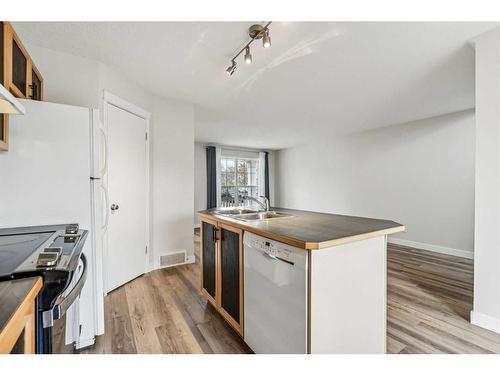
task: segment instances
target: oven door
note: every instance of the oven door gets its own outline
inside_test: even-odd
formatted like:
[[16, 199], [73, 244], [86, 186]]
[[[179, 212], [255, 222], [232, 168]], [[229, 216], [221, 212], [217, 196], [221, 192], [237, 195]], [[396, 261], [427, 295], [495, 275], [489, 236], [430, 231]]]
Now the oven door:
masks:
[[54, 321], [61, 318], [75, 302], [78, 302], [79, 296], [85, 283], [87, 276], [87, 261], [84, 254], [81, 253], [76, 269], [72, 274], [72, 279], [66, 289], [58, 296], [50, 309], [44, 310], [39, 310], [37, 317], [37, 353], [50, 354], [53, 352], [52, 347], [52, 329]]
[[58, 296], [52, 308], [42, 312], [42, 318], [43, 328], [48, 328], [53, 326], [55, 320], [60, 319], [79, 297], [85, 283], [87, 277], [88, 267], [87, 261], [85, 255], [81, 252], [78, 265], [73, 275], [77, 277], [77, 281], [72, 281], [69, 287], [62, 294]]

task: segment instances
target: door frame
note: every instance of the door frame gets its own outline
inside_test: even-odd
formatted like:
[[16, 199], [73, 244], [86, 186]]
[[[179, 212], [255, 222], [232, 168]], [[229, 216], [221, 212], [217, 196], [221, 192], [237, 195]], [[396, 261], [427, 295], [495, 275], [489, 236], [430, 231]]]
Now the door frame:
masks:
[[[108, 120], [108, 104], [130, 113], [145, 120], [146, 122], [146, 132], [145, 136], [146, 148], [146, 199], [145, 236], [145, 244], [146, 248], [145, 255], [144, 273], [148, 272], [152, 269], [150, 259], [151, 248], [150, 245], [150, 123], [151, 113], [137, 106], [106, 90], [103, 90], [102, 104], [103, 112], [103, 126], [105, 130], [108, 141], [109, 143]], [[108, 242], [107, 229], [106, 227], [105, 240], [106, 246], [104, 250], [104, 270], [107, 270], [108, 258]], [[105, 294], [108, 294], [108, 274], [106, 271], [105, 284]], [[106, 169], [105, 177], [106, 190], [108, 190], [108, 174]], [[106, 161], [107, 168], [109, 168], [107, 160]], [[109, 210], [108, 206], [105, 210]]]

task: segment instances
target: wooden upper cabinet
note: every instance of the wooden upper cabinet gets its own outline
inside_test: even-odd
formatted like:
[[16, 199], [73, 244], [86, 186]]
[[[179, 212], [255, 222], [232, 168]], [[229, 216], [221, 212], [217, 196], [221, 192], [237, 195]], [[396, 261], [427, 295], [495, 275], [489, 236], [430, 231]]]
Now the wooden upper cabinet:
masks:
[[[43, 78], [21, 41], [9, 22], [0, 22], [0, 83], [16, 97], [26, 99], [39, 100], [43, 100], [44, 86]], [[8, 150], [8, 115], [4, 114], [0, 114], [0, 150]]]
[[0, 150], [7, 150], [8, 148], [8, 130], [7, 115], [4, 114], [0, 114]]
[[31, 65], [31, 84], [29, 85], [30, 93], [30, 97], [32, 100], [36, 100], [41, 101], [43, 97], [43, 79], [40, 73], [36, 67], [37, 66]]
[[30, 68], [32, 63], [28, 54], [21, 41], [11, 26], [8, 22], [3, 22], [4, 34], [4, 86], [15, 96], [19, 98], [29, 98], [29, 87], [31, 80]]
[[17, 37], [13, 37], [9, 40], [11, 45], [9, 49], [11, 54], [10, 60], [11, 78], [9, 88], [14, 94], [18, 97], [26, 98], [28, 93], [28, 72], [29, 58], [27, 53], [22, 46], [19, 41]]
[[[3, 114], [0, 114], [0, 150], [8, 150], [8, 145], [7, 141], [8, 139], [8, 131], [7, 116]], [[5, 73], [4, 48], [4, 26], [3, 21], [0, 25], [0, 83], [5, 84], [4, 77]]]

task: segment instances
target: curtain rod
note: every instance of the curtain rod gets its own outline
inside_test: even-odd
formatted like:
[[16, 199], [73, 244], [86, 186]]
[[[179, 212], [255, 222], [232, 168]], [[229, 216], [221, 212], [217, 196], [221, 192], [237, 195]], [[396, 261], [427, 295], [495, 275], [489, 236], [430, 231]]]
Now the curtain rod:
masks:
[[261, 149], [256, 149], [240, 148], [233, 146], [226, 146], [210, 144], [207, 144], [206, 143], [205, 148], [210, 146], [215, 147], [219, 147], [222, 149], [234, 151], [238, 151], [257, 152], [269, 152], [269, 150]]

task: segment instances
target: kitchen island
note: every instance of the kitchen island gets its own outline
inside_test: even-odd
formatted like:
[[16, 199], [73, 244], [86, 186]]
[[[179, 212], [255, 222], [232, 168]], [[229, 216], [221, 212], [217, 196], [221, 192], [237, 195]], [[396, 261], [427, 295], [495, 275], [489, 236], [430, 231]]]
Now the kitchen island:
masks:
[[35, 354], [35, 299], [42, 287], [42, 277], [30, 277], [25, 278], [0, 282], [0, 354], [16, 353]]
[[218, 221], [226, 223], [250, 232], [283, 242], [301, 248], [309, 250], [320, 249], [369, 238], [391, 234], [404, 231], [406, 227], [393, 221], [360, 217], [306, 211], [280, 208], [272, 208], [272, 211], [289, 215], [285, 217], [267, 220], [244, 221], [235, 219], [231, 215], [219, 214], [225, 210], [209, 210], [199, 212], [199, 217], [208, 219], [216, 217]]
[[[386, 353], [386, 266], [387, 235], [403, 231], [406, 227], [393, 221], [277, 208], [272, 208], [272, 219], [248, 220], [256, 215], [249, 214], [235, 215], [223, 210], [207, 210], [198, 213], [201, 221], [201, 258], [202, 264], [201, 291], [228, 322], [256, 352], [289, 353]], [[266, 337], [266, 332], [281, 325], [275, 334]], [[251, 252], [260, 253], [266, 256], [250, 258]], [[272, 292], [274, 285], [279, 285], [276, 293]], [[262, 305], [262, 301], [267, 301], [269, 309]], [[290, 301], [286, 308], [278, 305]], [[297, 273], [298, 268], [303, 269], [303, 274]], [[282, 340], [274, 338], [283, 334]]]

